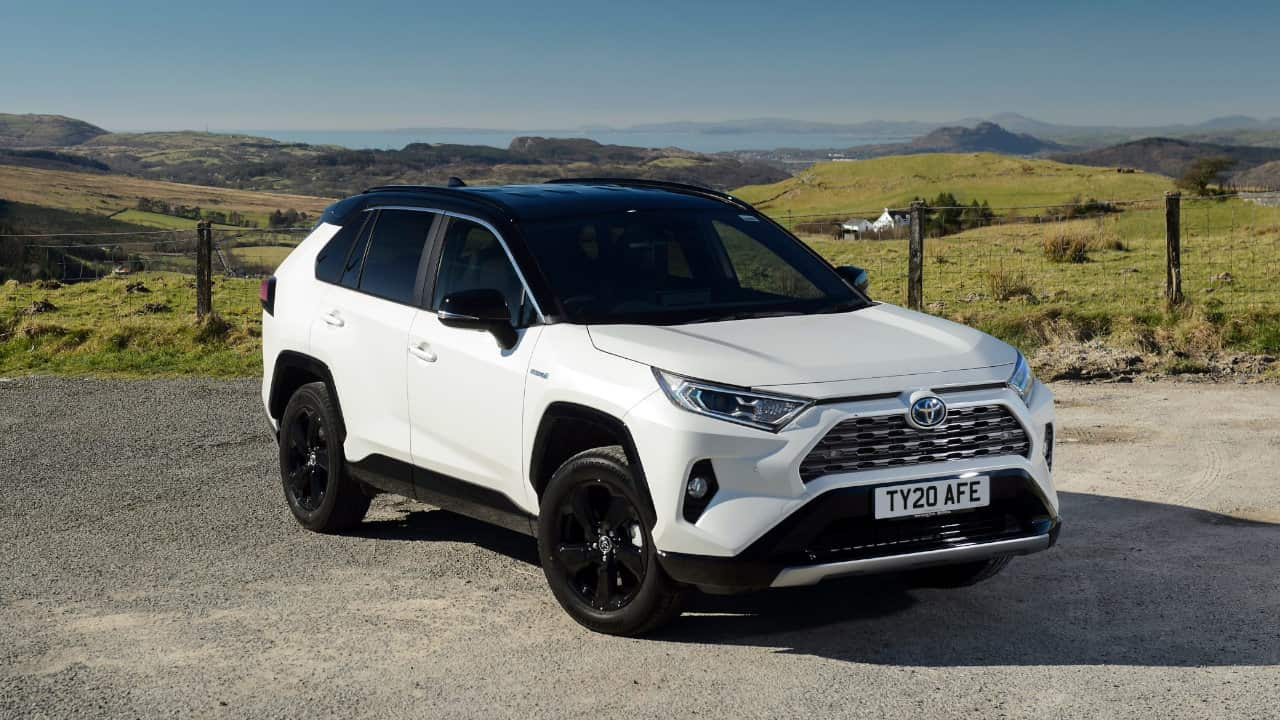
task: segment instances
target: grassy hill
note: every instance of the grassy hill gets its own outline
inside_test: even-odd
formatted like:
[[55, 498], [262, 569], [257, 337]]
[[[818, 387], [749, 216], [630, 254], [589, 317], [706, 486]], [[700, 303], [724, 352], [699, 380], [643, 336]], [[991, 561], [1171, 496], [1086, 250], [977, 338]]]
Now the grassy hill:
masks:
[[1060, 204], [1077, 197], [1104, 200], [1157, 197], [1174, 186], [1170, 179], [1144, 173], [1119, 173], [1112, 169], [1072, 165], [1046, 160], [1026, 159], [988, 153], [966, 154], [920, 154], [855, 161], [819, 163], [789, 179], [769, 185], [739, 187], [734, 194], [774, 216], [862, 213], [866, 215], [886, 207], [903, 207], [916, 197], [932, 197], [942, 192], [953, 192], [960, 202], [988, 201], [993, 207]]
[[111, 133], [97, 136], [75, 148], [74, 152], [107, 164], [115, 171], [158, 179], [177, 180], [215, 168], [301, 157], [313, 157], [341, 149], [336, 147], [282, 142], [267, 138], [242, 135], [186, 131], [173, 132]]
[[165, 182], [112, 174], [92, 174], [0, 165], [0, 197], [12, 201], [104, 216], [136, 207], [139, 199], [146, 198], [165, 201], [172, 205], [184, 205], [239, 213], [266, 226], [266, 218], [272, 211], [292, 208], [315, 217], [331, 200], [317, 197], [248, 191]]
[[1088, 151], [1055, 155], [1054, 159], [1069, 163], [1094, 166], [1135, 168], [1144, 171], [1174, 177], [1180, 176], [1193, 161], [1209, 157], [1228, 157], [1235, 161], [1232, 171], [1239, 172], [1280, 159], [1280, 148], [1255, 147], [1197, 142], [1188, 140], [1168, 138], [1148, 138], [1140, 140]]
[[97, 136], [106, 134], [107, 131], [84, 121], [59, 115], [31, 114], [16, 114], [0, 113], [0, 148], [21, 148], [67, 146], [77, 145]]

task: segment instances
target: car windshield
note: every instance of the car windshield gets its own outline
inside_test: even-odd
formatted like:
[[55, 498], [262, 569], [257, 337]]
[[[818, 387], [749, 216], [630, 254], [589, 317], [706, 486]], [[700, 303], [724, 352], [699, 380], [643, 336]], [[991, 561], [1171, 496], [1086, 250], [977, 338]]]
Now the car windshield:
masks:
[[534, 222], [523, 226], [526, 243], [570, 322], [592, 324], [615, 323], [670, 324], [847, 311], [866, 306], [867, 301], [849, 287], [832, 268], [787, 233], [756, 215], [730, 210], [639, 210]]

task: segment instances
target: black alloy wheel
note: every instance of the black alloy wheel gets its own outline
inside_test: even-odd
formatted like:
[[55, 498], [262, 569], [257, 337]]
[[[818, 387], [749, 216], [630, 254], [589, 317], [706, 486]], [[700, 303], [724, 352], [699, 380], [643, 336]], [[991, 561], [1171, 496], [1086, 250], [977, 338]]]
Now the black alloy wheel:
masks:
[[341, 416], [326, 384], [317, 382], [302, 386], [292, 396], [280, 420], [279, 449], [280, 468], [284, 493], [291, 512], [300, 524], [309, 529], [320, 532], [336, 532], [352, 528], [361, 521], [368, 509], [373, 494], [351, 477], [346, 468]]
[[646, 634], [677, 617], [688, 589], [672, 580], [662, 569], [651, 532], [654, 521], [641, 498], [642, 475], [634, 471], [621, 446], [606, 446], [580, 452], [561, 464], [541, 494], [537, 529], [539, 556], [548, 584], [562, 608], [577, 622], [594, 631], [631, 637]]
[[294, 418], [286, 436], [287, 450], [285, 485], [292, 501], [301, 509], [307, 512], [314, 512], [322, 506], [329, 481], [329, 469], [328, 435], [323, 419], [317, 409], [303, 408]]
[[583, 600], [596, 610], [609, 611], [618, 610], [630, 603], [645, 581], [647, 561], [639, 512], [625, 495], [602, 483], [580, 484], [567, 494], [559, 508], [559, 541], [553, 551], [568, 584]]

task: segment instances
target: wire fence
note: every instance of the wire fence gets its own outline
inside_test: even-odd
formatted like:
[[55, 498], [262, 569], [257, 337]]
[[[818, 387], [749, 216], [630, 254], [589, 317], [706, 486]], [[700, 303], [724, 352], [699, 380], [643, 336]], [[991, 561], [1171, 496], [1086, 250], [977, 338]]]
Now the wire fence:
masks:
[[[1067, 306], [1083, 311], [1124, 309], [1133, 313], [1156, 312], [1164, 309], [1167, 272], [1165, 198], [1156, 198], [992, 207], [957, 205], [927, 207], [923, 218], [922, 307], [932, 313], [964, 316], [967, 310], [1008, 310], [1010, 304]], [[1275, 282], [1280, 276], [1280, 192], [1182, 198], [1179, 211], [1183, 294], [1190, 302], [1208, 309], [1280, 311], [1280, 292]], [[874, 297], [903, 305], [908, 302], [910, 209], [890, 208], [877, 211], [848, 211], [803, 215], [780, 214], [777, 219], [834, 262], [867, 268]]]
[[[103, 321], [162, 322], [196, 313], [199, 238], [197, 229], [187, 229], [102, 233], [52, 233], [0, 235], [0, 343], [19, 333], [35, 341], [47, 333], [59, 334], [72, 343], [79, 337], [77, 329], [63, 324], [68, 316], [83, 324]], [[213, 228], [210, 258], [214, 312], [252, 321], [257, 312], [253, 278], [268, 276], [309, 231], [305, 228]]]
[[[1167, 271], [1165, 198], [1146, 198], [990, 207], [957, 204], [928, 207], [922, 216], [921, 310], [962, 320], [1060, 308], [1102, 315], [1157, 313], [1164, 310]], [[54, 316], [42, 315], [67, 299], [92, 297], [102, 318], [134, 318], [158, 313], [193, 314], [198, 238], [195, 228], [115, 233], [0, 235], [0, 309], [30, 325]], [[1183, 291], [1191, 306], [1245, 320], [1254, 312], [1280, 313], [1280, 191], [1182, 199], [1178, 212]], [[906, 207], [872, 211], [836, 211], [817, 214], [774, 213], [774, 217], [834, 263], [862, 266], [868, 270], [873, 298], [908, 306], [910, 212]], [[253, 283], [233, 279], [267, 276], [304, 237], [307, 229], [214, 228], [212, 238], [213, 309], [222, 314], [234, 305], [248, 318], [257, 314]], [[24, 322], [0, 322], [0, 336], [20, 329]]]

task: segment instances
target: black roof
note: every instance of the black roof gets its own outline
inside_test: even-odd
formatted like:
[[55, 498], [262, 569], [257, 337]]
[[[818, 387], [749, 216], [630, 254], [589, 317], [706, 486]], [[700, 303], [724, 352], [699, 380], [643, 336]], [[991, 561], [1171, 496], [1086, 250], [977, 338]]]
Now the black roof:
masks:
[[557, 180], [542, 184], [450, 187], [426, 186], [382, 186], [369, 189], [366, 194], [393, 193], [407, 195], [434, 195], [466, 200], [502, 210], [515, 219], [533, 220], [628, 210], [681, 209], [722, 209], [727, 205], [740, 209], [749, 209], [748, 205], [724, 193], [695, 186], [657, 181], [603, 178]]

